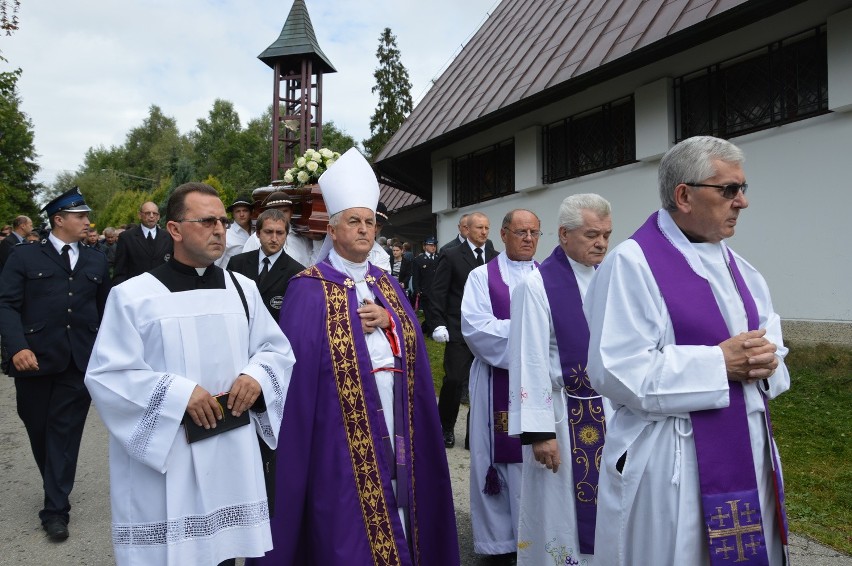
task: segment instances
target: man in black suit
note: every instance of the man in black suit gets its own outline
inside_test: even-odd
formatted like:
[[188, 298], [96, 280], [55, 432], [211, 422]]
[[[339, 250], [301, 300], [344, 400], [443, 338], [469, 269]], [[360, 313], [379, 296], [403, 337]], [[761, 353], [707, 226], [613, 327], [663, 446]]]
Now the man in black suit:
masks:
[[304, 269], [303, 265], [293, 259], [283, 251], [289, 228], [289, 222], [286, 215], [280, 210], [272, 208], [260, 213], [256, 225], [256, 233], [260, 243], [260, 249], [239, 254], [232, 257], [227, 266], [228, 270], [242, 274], [256, 282], [266, 307], [275, 320], [278, 321], [282, 302], [290, 278]]
[[79, 243], [89, 227], [88, 207], [77, 187], [52, 200], [45, 208], [52, 228], [49, 236], [37, 244], [18, 246], [12, 252], [0, 277], [0, 335], [10, 360], [8, 374], [15, 379], [17, 411], [26, 428], [35, 459], [43, 479], [44, 507], [38, 514], [50, 539], [59, 542], [68, 538], [69, 496], [74, 484], [79, 447], [91, 399], [84, 384], [84, 375], [98, 330], [107, 296], [111, 287], [105, 254]]
[[458, 229], [458, 235], [443, 245], [440, 249], [441, 253], [447, 249], [458, 246], [467, 239], [467, 221], [469, 214], [464, 214], [459, 218]]
[[473, 356], [463, 337], [461, 330], [461, 303], [467, 277], [474, 268], [489, 261], [499, 254], [486, 246], [490, 227], [488, 217], [481, 213], [475, 212], [468, 215], [466, 219], [467, 238], [465, 242], [453, 247], [445, 247], [439, 256], [432, 288], [431, 300], [427, 316], [428, 324], [435, 329], [432, 334], [434, 340], [447, 343], [444, 356], [445, 375], [439, 397], [439, 412], [442, 424], [445, 447], [450, 448], [455, 445], [454, 429], [458, 414], [464, 385], [469, 375]]
[[167, 262], [173, 253], [173, 241], [166, 230], [158, 229], [157, 224], [160, 218], [160, 213], [156, 204], [152, 202], [145, 202], [140, 206], [139, 213], [141, 225], [122, 232], [119, 237], [115, 255], [115, 265], [113, 281], [116, 285], [132, 277], [147, 272], [161, 264]]
[[[413, 291], [416, 298], [416, 303], [424, 313], [424, 317], [429, 308], [431, 289], [437, 264], [437, 239], [433, 236], [429, 236], [424, 240], [423, 245], [424, 252], [415, 257], [413, 263]], [[424, 335], [430, 335], [434, 329], [426, 323], [425, 317], [421, 327]]]
[[15, 246], [25, 242], [26, 237], [33, 229], [33, 223], [29, 217], [21, 215], [15, 218], [12, 225], [12, 232], [5, 238], [0, 241], [0, 271], [3, 268], [12, 250]]

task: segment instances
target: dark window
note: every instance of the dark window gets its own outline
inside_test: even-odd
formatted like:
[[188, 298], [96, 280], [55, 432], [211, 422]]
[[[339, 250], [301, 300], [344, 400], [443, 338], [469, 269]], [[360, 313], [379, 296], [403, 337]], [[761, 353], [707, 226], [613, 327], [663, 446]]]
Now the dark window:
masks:
[[546, 126], [543, 131], [544, 163], [544, 183], [550, 183], [607, 169], [635, 161], [635, 133], [634, 100], [633, 95], [572, 116]]
[[762, 48], [675, 79], [674, 85], [677, 141], [696, 135], [710, 135], [727, 138], [795, 121], [828, 112], [826, 32], [823, 26], [774, 43]]
[[453, 160], [453, 186], [452, 193], [453, 207], [456, 208], [504, 196], [514, 192], [515, 171], [514, 166], [515, 157], [514, 140], [507, 140]]

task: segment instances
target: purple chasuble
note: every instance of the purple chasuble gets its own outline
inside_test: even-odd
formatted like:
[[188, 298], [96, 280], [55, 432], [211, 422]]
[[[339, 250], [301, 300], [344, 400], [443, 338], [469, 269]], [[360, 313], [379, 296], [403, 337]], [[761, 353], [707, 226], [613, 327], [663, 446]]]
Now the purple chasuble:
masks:
[[[522, 452], [520, 439], [508, 436], [509, 375], [506, 369], [491, 366], [491, 381], [492, 413], [489, 414], [493, 440], [493, 447], [492, 462], [497, 463], [522, 463]], [[493, 314], [499, 320], [508, 320], [510, 316], [510, 300], [509, 287], [503, 280], [499, 270], [498, 258], [494, 257], [487, 265], [489, 295]]]
[[247, 560], [247, 565], [299, 566], [305, 564], [372, 564], [408, 566], [459, 565], [458, 546], [450, 480], [428, 360], [419, 323], [396, 280], [378, 268], [370, 265], [364, 280], [393, 321], [401, 349], [394, 378], [396, 452], [389, 451], [388, 431], [363, 330], [359, 319], [355, 281], [323, 261], [291, 278], [278, 323], [290, 340], [296, 360], [288, 392], [277, 453], [275, 513], [271, 520], [273, 547], [263, 558]]
[[[711, 563], [717, 566], [733, 561], [759, 565], [769, 565], [750, 440], [743, 387], [740, 381], [729, 381], [729, 406], [725, 408], [691, 412], [691, 417], [696, 449], [704, 519]], [[654, 213], [632, 237], [640, 246], [658, 285], [669, 312], [677, 344], [715, 346], [731, 337], [709, 283], [693, 271], [683, 255], [669, 241], [659, 228], [658, 213]], [[730, 271], [744, 305], [750, 331], [759, 326], [756, 304], [740, 273], [733, 256], [729, 251]], [[777, 492], [779, 522], [782, 530], [782, 543], [786, 545], [786, 521], [783, 510], [783, 493]], [[776, 492], [779, 487], [777, 462], [773, 462], [776, 470]], [[769, 445], [774, 445], [769, 428]], [[769, 418], [768, 405], [765, 414]]]
[[597, 493], [601, 458], [605, 435], [605, 423], [603, 405], [600, 395], [592, 388], [586, 370], [589, 340], [589, 333], [583, 309], [583, 302], [573, 269], [563, 249], [559, 245], [539, 268], [551, 311], [561, 367], [571, 443], [572, 474], [574, 485], [574, 501], [580, 552], [584, 554], [594, 554]]

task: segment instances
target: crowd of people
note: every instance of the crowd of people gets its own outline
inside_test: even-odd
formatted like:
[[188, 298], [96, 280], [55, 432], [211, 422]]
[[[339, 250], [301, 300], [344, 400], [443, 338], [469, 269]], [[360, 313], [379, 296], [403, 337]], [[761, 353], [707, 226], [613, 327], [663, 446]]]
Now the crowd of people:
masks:
[[[429, 236], [416, 257], [407, 243], [378, 236], [390, 223], [373, 170], [357, 149], [348, 151], [318, 179], [330, 218], [326, 236], [305, 233], [292, 225], [293, 203], [286, 193], [272, 193], [259, 205], [243, 194], [226, 207], [211, 186], [188, 182], [171, 193], [161, 223], [159, 207], [149, 201], [140, 207], [138, 227], [94, 231], [84, 197], [75, 187], [44, 207], [51, 229], [26, 242], [34, 228], [30, 218], [18, 216], [0, 246], [0, 331], [5, 371], [15, 380], [17, 403], [44, 486], [44, 505], [38, 517], [52, 542], [68, 539], [73, 484], [83, 426], [92, 400], [109, 432], [112, 538], [118, 564], [230, 564], [245, 556], [248, 565], [368, 564], [459, 565], [459, 546], [446, 451], [469, 449], [473, 550], [491, 565], [787, 564], [783, 481], [766, 402], [790, 388], [780, 327], [766, 283], [755, 268], [726, 245], [748, 203], [743, 151], [721, 138], [694, 137], [674, 145], [659, 162], [660, 209], [608, 254], [616, 211], [600, 194], [570, 194], [559, 206], [556, 238], [544, 251], [540, 214], [522, 207], [507, 211], [499, 224], [499, 252], [491, 241], [491, 220], [480, 211], [462, 215], [455, 238], [441, 246]], [[443, 377], [437, 401], [425, 341], [444, 343]], [[455, 430], [462, 402], [469, 404], [464, 447], [456, 446]]]

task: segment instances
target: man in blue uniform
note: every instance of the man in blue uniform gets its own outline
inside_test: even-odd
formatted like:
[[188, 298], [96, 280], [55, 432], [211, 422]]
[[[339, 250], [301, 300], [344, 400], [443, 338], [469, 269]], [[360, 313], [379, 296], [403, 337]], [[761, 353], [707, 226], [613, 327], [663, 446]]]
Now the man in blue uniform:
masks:
[[105, 254], [80, 244], [89, 227], [88, 208], [80, 191], [75, 187], [50, 202], [45, 208], [52, 229], [50, 234], [38, 244], [14, 247], [0, 277], [0, 334], [9, 359], [7, 374], [15, 379], [17, 410], [26, 428], [35, 460], [43, 479], [44, 507], [39, 513], [42, 524], [51, 540], [59, 542], [68, 538], [69, 495], [73, 487], [79, 448], [90, 400], [83, 378], [97, 333], [105, 302], [111, 286]]

